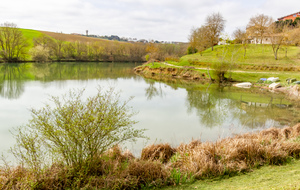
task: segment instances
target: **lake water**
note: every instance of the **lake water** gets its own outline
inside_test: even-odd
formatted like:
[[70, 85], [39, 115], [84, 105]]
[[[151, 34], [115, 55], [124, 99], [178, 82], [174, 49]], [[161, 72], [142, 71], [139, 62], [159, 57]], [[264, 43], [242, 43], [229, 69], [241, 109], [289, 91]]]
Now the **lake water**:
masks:
[[183, 142], [188, 142], [195, 138], [204, 141], [212, 141], [229, 136], [233, 134], [259, 130], [271, 127], [282, 127], [299, 122], [299, 108], [296, 104], [286, 101], [283, 95], [276, 95], [256, 89], [240, 89], [231, 87], [221, 88], [205, 83], [195, 82], [191, 84], [181, 80], [157, 81], [146, 79], [133, 73], [133, 68], [138, 65], [131, 63], [61, 63], [41, 64], [28, 63], [24, 64], [6, 64], [0, 65], [0, 119], [1, 123], [0, 134], [0, 152], [5, 153], [14, 143], [14, 139], [10, 132], [16, 127], [26, 124], [31, 117], [29, 108], [41, 108], [51, 95], [59, 96], [74, 88], [79, 89], [86, 88], [85, 96], [94, 95], [98, 86], [106, 88], [112, 86], [121, 91], [121, 98], [125, 100], [134, 95], [134, 99], [129, 103], [138, 114], [133, 117], [138, 122], [134, 127], [139, 129], [146, 128], [145, 135], [149, 137], [149, 141], [139, 139], [136, 144], [125, 143], [124, 147], [129, 148], [134, 154], [138, 155], [142, 148], [150, 143], [168, 142], [175, 146]]

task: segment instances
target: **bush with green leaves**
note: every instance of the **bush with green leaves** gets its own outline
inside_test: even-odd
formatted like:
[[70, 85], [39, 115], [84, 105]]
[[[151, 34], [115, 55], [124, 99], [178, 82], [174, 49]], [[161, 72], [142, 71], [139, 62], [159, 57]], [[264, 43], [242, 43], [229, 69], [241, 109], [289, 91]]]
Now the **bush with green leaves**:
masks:
[[[241, 57], [241, 50], [240, 46], [234, 46], [224, 45], [223, 47], [218, 49], [217, 56], [217, 61], [212, 64], [213, 74], [218, 82], [221, 83], [231, 78], [231, 73], [234, 68], [235, 68], [237, 60]], [[224, 76], [227, 75], [227, 78]]]
[[134, 141], [138, 138], [144, 138], [143, 134], [144, 130], [139, 130], [132, 127], [136, 122], [131, 118], [136, 114], [128, 104], [131, 98], [122, 102], [120, 99], [120, 93], [111, 88], [107, 91], [99, 87], [96, 95], [88, 97], [85, 101], [83, 98], [84, 90], [71, 90], [66, 94], [61, 97], [51, 96], [51, 104], [47, 103], [42, 109], [31, 109], [32, 118], [26, 126], [19, 127], [15, 135], [17, 143], [11, 150], [15, 157], [23, 164], [34, 169], [42, 169], [45, 163], [51, 164], [57, 162], [62, 162], [67, 165], [79, 168], [86, 168], [93, 159], [101, 155], [107, 150], [115, 145], [128, 141]]

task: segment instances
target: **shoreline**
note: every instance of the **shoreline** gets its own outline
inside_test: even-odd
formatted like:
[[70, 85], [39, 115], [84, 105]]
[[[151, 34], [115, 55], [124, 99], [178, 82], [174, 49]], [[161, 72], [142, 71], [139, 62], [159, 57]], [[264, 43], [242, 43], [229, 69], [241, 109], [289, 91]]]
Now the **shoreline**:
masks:
[[[214, 82], [210, 80], [205, 72], [201, 73], [199, 71], [195, 71], [195, 67], [182, 67], [178, 66], [170, 67], [150, 68], [149, 66], [145, 66], [141, 65], [143, 66], [138, 66], [134, 68], [134, 72], [138, 75], [142, 76], [143, 77], [155, 79], [157, 75], [159, 78], [176, 79], [180, 79], [193, 82], [209, 82], [214, 83]], [[268, 88], [269, 84], [265, 84], [264, 86], [258, 86], [259, 83], [252, 83], [254, 88], [259, 88], [267, 90], [272, 93], [281, 93], [285, 94], [288, 99], [293, 101], [297, 101], [300, 100], [300, 89], [299, 85], [296, 84], [291, 86], [285, 87], [287, 86], [283, 86], [273, 89], [269, 87]], [[228, 81], [226, 85], [233, 85], [236, 83], [241, 82], [243, 81]], [[171, 64], [170, 64], [166, 64], [164, 65], [171, 66]], [[240, 71], [240, 73], [245, 73], [241, 71]]]

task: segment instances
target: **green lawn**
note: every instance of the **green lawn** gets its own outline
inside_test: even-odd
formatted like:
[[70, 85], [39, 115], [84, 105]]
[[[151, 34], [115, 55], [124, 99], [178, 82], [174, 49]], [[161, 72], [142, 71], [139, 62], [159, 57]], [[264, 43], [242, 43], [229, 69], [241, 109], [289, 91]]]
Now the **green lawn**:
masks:
[[258, 190], [258, 189], [262, 190], [279, 189], [281, 190], [286, 189], [293, 190], [300, 189], [300, 161], [296, 160], [289, 164], [281, 166], [265, 166], [259, 169], [256, 169], [252, 172], [244, 174], [237, 176], [220, 179], [213, 179], [201, 180], [197, 181], [192, 184], [186, 184], [179, 186], [175, 186], [171, 187], [163, 188], [163, 190], [180, 190], [203, 189], [211, 190], [215, 189], [222, 190], [222, 189], [227, 190], [232, 190], [230, 189], [239, 190], [248, 190], [253, 189]]
[[[278, 55], [278, 60], [275, 60], [271, 45], [260, 45], [249, 44], [247, 50], [245, 58], [244, 55], [244, 48], [240, 45], [235, 45], [225, 46], [223, 45], [214, 47], [214, 51], [211, 50], [211, 47], [203, 52], [202, 56], [198, 53], [190, 55], [183, 56], [180, 61], [177, 65], [190, 65], [191, 61], [195, 61], [200, 62], [197, 64], [203, 64], [212, 63], [220, 61], [220, 57], [222, 57], [225, 53], [230, 59], [233, 55], [227, 52], [234, 51], [234, 62], [240, 65], [259, 65], [282, 66], [296, 66], [294, 65], [300, 66], [300, 48], [293, 46], [283, 47], [279, 50]], [[285, 57], [286, 51], [287, 47], [287, 57]], [[224, 47], [228, 47], [226, 51]]]

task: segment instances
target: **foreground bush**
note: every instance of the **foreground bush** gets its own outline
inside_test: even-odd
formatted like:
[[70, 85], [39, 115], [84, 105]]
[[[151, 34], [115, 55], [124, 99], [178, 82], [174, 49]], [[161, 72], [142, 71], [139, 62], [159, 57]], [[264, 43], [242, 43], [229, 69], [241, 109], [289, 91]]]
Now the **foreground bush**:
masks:
[[289, 162], [294, 158], [299, 158], [300, 154], [300, 124], [293, 127], [288, 127], [281, 129], [271, 128], [260, 132], [237, 135], [231, 138], [221, 139], [216, 142], [207, 142], [193, 141], [188, 144], [182, 144], [175, 149], [166, 144], [152, 145], [145, 147], [140, 158], [136, 158], [129, 152], [122, 152], [120, 148], [116, 146], [91, 160], [88, 164], [92, 167], [78, 169], [76, 165], [67, 165], [64, 163], [56, 163], [41, 172], [37, 176], [34, 170], [20, 166], [16, 168], [7, 167], [1, 170], [0, 179], [0, 188], [5, 189], [74, 189], [78, 188], [89, 189], [140, 189], [152, 187], [159, 187], [169, 185], [177, 185], [197, 179], [207, 178], [227, 175], [231, 176], [242, 172], [246, 172], [254, 168], [267, 164], [271, 164], [280, 165]]
[[99, 88], [95, 96], [88, 97], [85, 101], [82, 97], [84, 94], [84, 90], [72, 91], [62, 97], [51, 97], [51, 104], [46, 104], [44, 108], [40, 109], [31, 109], [32, 118], [27, 125], [18, 129], [16, 136], [16, 145], [11, 151], [23, 166], [33, 169], [37, 172], [44, 168], [45, 164], [60, 163], [72, 168], [82, 169], [91, 167], [90, 164], [93, 160], [101, 155], [110, 148], [125, 141], [134, 140], [143, 136], [143, 130], [137, 130], [132, 127], [136, 122], [130, 118], [135, 114], [127, 104], [129, 101], [121, 102], [119, 93], [114, 92], [112, 88], [106, 91]]

